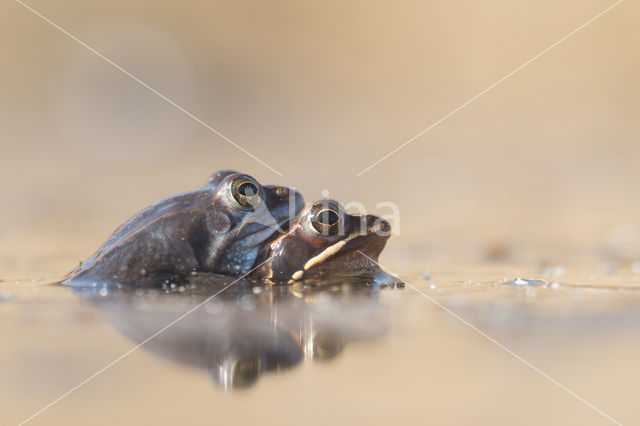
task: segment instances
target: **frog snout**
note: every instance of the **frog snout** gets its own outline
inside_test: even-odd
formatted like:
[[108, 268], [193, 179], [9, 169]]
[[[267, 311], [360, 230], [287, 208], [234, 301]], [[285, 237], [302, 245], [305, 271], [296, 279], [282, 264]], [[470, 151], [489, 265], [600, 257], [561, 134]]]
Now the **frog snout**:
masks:
[[389, 222], [382, 218], [374, 215], [367, 215], [367, 225], [369, 233], [374, 233], [380, 236], [389, 236], [391, 231], [391, 226]]
[[279, 197], [280, 198], [287, 198], [289, 194], [289, 189], [285, 187], [276, 187], [274, 190], [275, 195]]
[[286, 203], [289, 212], [294, 211], [296, 216], [304, 206], [304, 199], [300, 193], [294, 189], [282, 186], [268, 185], [264, 186], [271, 195], [271, 198], [275, 204], [282, 206]]
[[295, 209], [296, 214], [300, 212], [304, 207], [305, 204], [303, 196], [297, 191], [293, 189], [288, 188], [284, 188], [286, 191], [286, 196], [284, 197], [288, 198], [290, 203], [293, 202]]

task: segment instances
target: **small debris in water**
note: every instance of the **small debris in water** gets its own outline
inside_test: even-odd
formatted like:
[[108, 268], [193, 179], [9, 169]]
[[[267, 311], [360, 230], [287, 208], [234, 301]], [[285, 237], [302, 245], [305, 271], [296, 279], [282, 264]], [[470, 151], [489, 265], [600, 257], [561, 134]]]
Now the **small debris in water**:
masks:
[[509, 282], [512, 284], [519, 286], [536, 285], [547, 284], [547, 282], [543, 280], [531, 279], [525, 279], [519, 277]]
[[258, 287], [253, 287], [252, 291], [254, 295], [255, 293], [256, 295], [261, 293], [262, 292], [262, 288]]
[[107, 288], [104, 287], [99, 290], [99, 295], [103, 297], [104, 297], [108, 295], [108, 292]]
[[429, 281], [431, 278], [431, 273], [429, 272], [424, 272], [423, 277], [425, 281]]
[[631, 268], [633, 273], [638, 274], [640, 274], [640, 261], [637, 261], [633, 263]]
[[554, 282], [550, 284], [551, 288], [555, 290], [559, 289], [560, 288], [560, 284], [558, 282]]
[[432, 284], [428, 287], [430, 287], [430, 289], [435, 289], [438, 287], [434, 284]]

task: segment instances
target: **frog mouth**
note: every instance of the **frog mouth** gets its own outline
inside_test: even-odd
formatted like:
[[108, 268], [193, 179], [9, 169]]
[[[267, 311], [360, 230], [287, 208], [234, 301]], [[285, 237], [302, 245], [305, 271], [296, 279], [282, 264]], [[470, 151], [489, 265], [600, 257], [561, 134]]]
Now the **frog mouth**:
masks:
[[266, 226], [273, 230], [273, 235], [278, 234], [284, 234], [288, 232], [297, 221], [299, 213], [299, 211], [296, 211], [295, 216], [284, 215], [278, 217], [271, 215], [273, 223]]
[[276, 232], [283, 234], [288, 232], [292, 226], [292, 225], [296, 223], [296, 219], [287, 217], [278, 222]]
[[244, 233], [240, 237], [245, 242], [247, 247], [253, 247], [264, 244], [267, 241], [273, 240], [275, 238], [279, 235], [287, 233], [292, 222], [288, 217], [277, 221], [275, 217], [273, 223], [267, 224], [256, 222], [249, 232]]

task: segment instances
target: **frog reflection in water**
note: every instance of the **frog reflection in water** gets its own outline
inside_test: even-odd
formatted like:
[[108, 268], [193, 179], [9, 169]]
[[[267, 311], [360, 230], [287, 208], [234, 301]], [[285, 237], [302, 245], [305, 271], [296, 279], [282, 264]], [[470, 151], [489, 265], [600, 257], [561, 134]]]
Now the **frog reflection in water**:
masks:
[[[256, 286], [247, 280], [209, 274], [196, 274], [189, 277], [189, 283], [179, 291], [158, 294], [157, 289], [130, 289], [112, 290], [105, 296], [89, 295], [88, 299], [101, 311], [103, 317], [123, 335], [136, 343], [145, 340], [190, 309], [206, 300], [205, 304], [165, 329], [162, 333], [145, 343], [142, 347], [161, 358], [207, 371], [213, 382], [228, 390], [246, 388], [255, 384], [261, 375], [270, 371], [282, 371], [293, 367], [306, 360], [329, 360], [338, 355], [350, 341], [373, 341], [385, 335], [389, 328], [388, 308], [378, 301], [379, 291], [367, 286], [346, 284], [319, 291], [298, 286]], [[77, 293], [91, 290], [75, 289]], [[218, 294], [211, 300], [210, 294]]]
[[120, 227], [94, 255], [69, 274], [64, 284], [76, 286], [85, 286], [104, 281], [128, 284], [142, 285], [158, 283], [163, 278], [172, 280], [182, 278], [195, 271], [212, 272], [235, 276], [248, 272], [254, 264], [259, 250], [282, 226], [295, 218], [303, 205], [302, 195], [292, 189], [278, 186], [262, 186], [251, 176], [230, 170], [223, 170], [213, 174], [202, 188], [167, 198], [141, 211]]
[[303, 209], [298, 220], [287, 233], [277, 238], [262, 250], [258, 259], [261, 264], [252, 275], [253, 279], [266, 281], [275, 284], [290, 284], [298, 281], [313, 282], [359, 277], [375, 280], [381, 282], [394, 282], [393, 278], [381, 272], [376, 262], [390, 235], [391, 227], [387, 221], [374, 215], [349, 215], [338, 202], [331, 200], [321, 200], [309, 204]]

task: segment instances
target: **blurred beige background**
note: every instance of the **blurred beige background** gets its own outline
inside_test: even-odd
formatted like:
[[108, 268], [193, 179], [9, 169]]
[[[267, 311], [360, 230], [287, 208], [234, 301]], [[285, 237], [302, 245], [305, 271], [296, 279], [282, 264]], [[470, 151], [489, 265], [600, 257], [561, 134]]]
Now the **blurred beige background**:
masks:
[[378, 201], [394, 201], [401, 209], [400, 236], [392, 239], [390, 250], [406, 247], [478, 247], [496, 245], [594, 251], [613, 243], [631, 257], [640, 254], [640, 201], [636, 191], [640, 175], [640, 62], [639, 3], [626, 1], [360, 178], [354, 175], [612, 4], [608, 1], [448, 1], [357, 2], [327, 1], [107, 2], [30, 0], [28, 4], [282, 173], [278, 176], [13, 1], [0, 4], [0, 197], [0, 271], [5, 275], [30, 275], [42, 259], [61, 256], [60, 269], [68, 269], [98, 247], [112, 230], [138, 210], [164, 196], [199, 186], [217, 168], [238, 168], [264, 182], [297, 186], [309, 201], [320, 197], [324, 188], [341, 201], [360, 200], [375, 213]]

